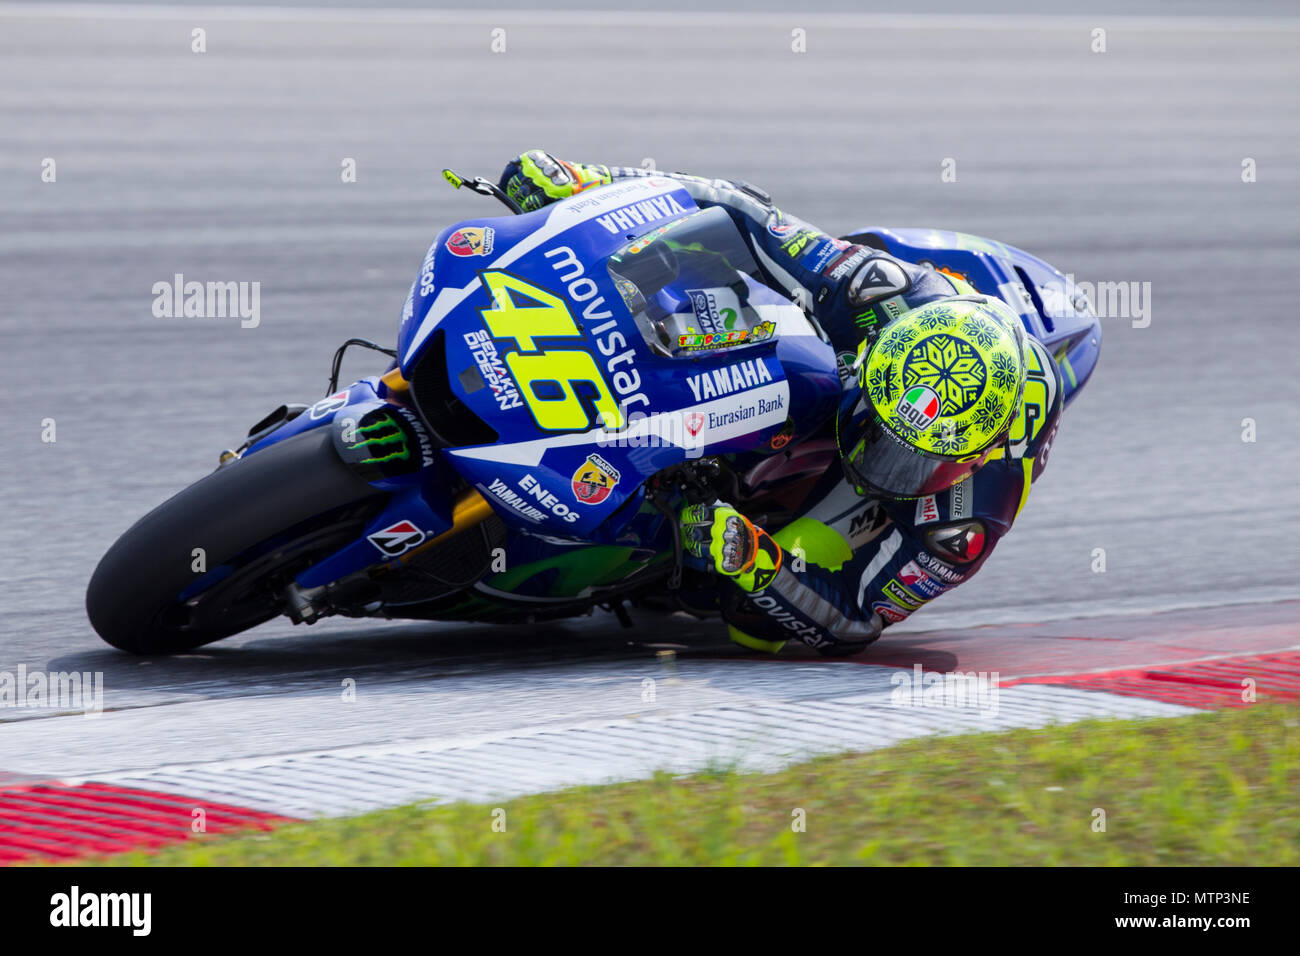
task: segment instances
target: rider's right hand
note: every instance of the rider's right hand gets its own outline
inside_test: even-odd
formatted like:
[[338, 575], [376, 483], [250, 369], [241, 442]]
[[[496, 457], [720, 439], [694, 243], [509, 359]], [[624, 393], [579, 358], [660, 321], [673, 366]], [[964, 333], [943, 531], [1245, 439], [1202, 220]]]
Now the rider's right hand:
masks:
[[682, 509], [679, 518], [684, 554], [689, 557], [688, 564], [702, 570], [712, 570], [731, 579], [744, 591], [754, 593], [763, 589], [772, 581], [782, 564], [782, 550], [763, 529], [756, 526], [737, 510], [720, 501], [710, 504], [688, 505]]
[[584, 165], [563, 161], [542, 150], [531, 150], [508, 162], [499, 181], [500, 188], [526, 212], [534, 211], [552, 202], [569, 197], [585, 189], [610, 183], [612, 178], [609, 168], [602, 165]]

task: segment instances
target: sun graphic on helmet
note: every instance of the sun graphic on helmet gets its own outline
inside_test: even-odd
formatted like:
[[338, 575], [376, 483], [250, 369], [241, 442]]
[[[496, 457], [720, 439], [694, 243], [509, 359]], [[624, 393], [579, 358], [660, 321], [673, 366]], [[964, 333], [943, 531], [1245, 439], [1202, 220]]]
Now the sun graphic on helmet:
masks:
[[900, 316], [882, 331], [861, 367], [860, 379], [867, 397], [881, 423], [895, 435], [921, 452], [955, 458], [982, 452], [1006, 435], [1019, 406], [1026, 376], [1025, 334], [1018, 316], [999, 299], [979, 295], [952, 297], [929, 303]]

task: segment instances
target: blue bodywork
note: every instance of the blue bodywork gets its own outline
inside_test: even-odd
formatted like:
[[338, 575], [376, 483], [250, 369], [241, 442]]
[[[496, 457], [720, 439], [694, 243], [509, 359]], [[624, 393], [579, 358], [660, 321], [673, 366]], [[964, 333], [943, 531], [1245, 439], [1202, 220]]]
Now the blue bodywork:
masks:
[[[323, 585], [396, 558], [370, 538], [409, 522], [428, 540], [452, 527], [452, 489], [475, 486], [509, 527], [555, 538], [610, 542], [635, 536], [632, 521], [642, 509], [645, 478], [689, 458], [731, 454], [753, 462], [819, 429], [842, 398], [834, 352], [787, 299], [765, 286], [748, 281], [748, 301], [776, 323], [768, 337], [708, 351], [671, 355], [653, 349], [606, 266], [632, 240], [700, 212], [688, 193], [672, 180], [646, 178], [619, 182], [529, 214], [468, 220], [445, 229], [431, 246], [406, 303], [397, 342], [397, 366], [410, 384], [416, 406], [436, 391], [440, 412], [423, 416], [435, 434], [446, 417], [451, 432], [478, 436], [477, 442], [435, 441], [438, 451], [413, 472], [371, 482], [391, 495], [359, 539], [298, 575], [301, 588]], [[958, 233], [929, 230], [868, 229], [850, 236], [906, 259], [961, 273], [980, 291], [1002, 294], [1022, 315], [1028, 330], [1051, 348], [1062, 368], [1068, 402], [1085, 383], [1096, 363], [1101, 332], [1090, 308], [1054, 268], [1012, 247]], [[594, 413], [580, 428], [543, 428], [533, 409], [566, 399], [565, 383], [549, 380], [517, 382], [508, 359], [566, 350], [589, 353], [614, 399], [622, 405], [624, 420], [608, 430]], [[554, 295], [571, 314], [576, 330], [569, 334], [532, 333], [530, 340], [493, 335], [484, 318], [494, 302], [482, 276], [490, 270]], [[401, 404], [380, 378], [371, 376], [331, 395], [246, 449], [246, 456], [313, 428], [344, 428], [358, 411], [386, 402]], [[609, 485], [583, 498], [580, 477], [594, 466]], [[568, 399], [584, 388], [584, 380], [567, 379]]]
[[1061, 370], [1065, 388], [1064, 399], [1068, 406], [1092, 375], [1099, 357], [1102, 336], [1100, 322], [1089, 302], [1068, 277], [1044, 261], [1010, 245], [964, 233], [933, 229], [864, 227], [844, 237], [852, 241], [882, 249], [906, 261], [921, 264], [930, 264], [942, 271], [955, 272], [982, 293], [998, 295], [1019, 312], [1028, 332], [1049, 348]]
[[[762, 284], [747, 280], [749, 304], [777, 320], [769, 338], [683, 355], [663, 355], [651, 349], [608, 271], [606, 262], [632, 239], [694, 214], [705, 215], [675, 181], [649, 179], [608, 187], [529, 214], [468, 220], [443, 230], [432, 245], [406, 305], [398, 339], [398, 366], [411, 384], [417, 406], [429, 374], [460, 409], [496, 436], [487, 442], [441, 446], [433, 463], [414, 473], [373, 483], [391, 494], [386, 506], [357, 541], [296, 577], [300, 587], [318, 586], [392, 558], [379, 552], [368, 536], [409, 521], [431, 539], [452, 526], [452, 488], [465, 483], [478, 488], [509, 527], [562, 538], [613, 541], [637, 514], [644, 497], [643, 480], [672, 464], [704, 456], [755, 452], [784, 430], [793, 440], [818, 428], [837, 405], [840, 390], [834, 353], [788, 300]], [[595, 358], [608, 389], [624, 408], [622, 427], [606, 429], [595, 413], [582, 429], [544, 429], [532, 412], [533, 403], [555, 399], [540, 382], [525, 402], [521, 383], [494, 377], [511, 352], [534, 354], [575, 345]], [[582, 336], [536, 337], [529, 343], [488, 335], [484, 315], [494, 304], [481, 275], [490, 268], [563, 298]], [[396, 401], [380, 378], [366, 378], [326, 398], [250, 447], [245, 456], [313, 428], [338, 427], [378, 401]], [[616, 480], [600, 500], [582, 501], [574, 483], [593, 454]]]

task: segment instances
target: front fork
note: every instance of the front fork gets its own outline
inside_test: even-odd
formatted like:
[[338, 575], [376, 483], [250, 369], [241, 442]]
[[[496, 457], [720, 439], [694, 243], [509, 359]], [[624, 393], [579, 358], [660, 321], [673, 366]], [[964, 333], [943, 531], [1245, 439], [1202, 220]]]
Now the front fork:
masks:
[[[390, 494], [385, 505], [354, 541], [301, 572], [283, 593], [287, 615], [296, 623], [311, 623], [350, 603], [366, 614], [380, 610], [383, 604], [369, 595], [372, 576], [402, 570], [416, 557], [482, 523], [494, 512], [479, 491], [469, 487], [448, 500], [446, 487], [456, 479], [436, 452], [427, 429], [414, 409], [408, 382], [396, 367], [379, 378], [363, 379], [317, 403], [283, 424], [285, 433], [274, 435], [273, 441], [316, 427], [330, 427], [339, 457], [372, 485]], [[366, 425], [378, 419], [390, 424], [383, 427]]]

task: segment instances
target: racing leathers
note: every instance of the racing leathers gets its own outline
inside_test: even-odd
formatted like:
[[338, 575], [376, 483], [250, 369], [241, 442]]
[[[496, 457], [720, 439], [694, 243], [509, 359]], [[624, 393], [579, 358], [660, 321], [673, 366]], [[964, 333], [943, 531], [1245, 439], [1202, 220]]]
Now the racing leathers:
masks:
[[[1048, 351], [1030, 336], [1026, 353], [1027, 382], [1007, 440], [977, 472], [937, 494], [905, 499], [862, 496], [839, 468], [828, 470], [791, 524], [770, 534], [754, 527], [725, 502], [714, 507], [721, 523], [714, 537], [712, 568], [721, 572], [723, 612], [733, 641], [775, 653], [792, 637], [831, 655], [853, 653], [878, 638], [881, 632], [975, 574], [1022, 510], [1031, 487], [1044, 468], [1059, 423], [1063, 392], [1060, 374]], [[897, 259], [883, 250], [840, 240], [776, 208], [767, 193], [749, 184], [627, 167], [568, 165], [535, 150], [508, 165], [501, 186], [526, 208], [534, 208], [585, 188], [623, 178], [653, 175], [678, 179], [701, 208], [718, 206], [726, 210], [747, 241], [769, 284], [805, 308], [835, 349], [846, 388], [859, 388], [853, 364], [861, 346], [897, 317], [930, 302], [977, 291], [960, 278]], [[764, 571], [731, 576], [724, 564], [737, 554], [736, 531], [754, 533], [753, 551]], [[709, 516], [697, 508], [683, 524], [706, 527]], [[838, 435], [841, 454], [855, 442], [853, 435]]]

